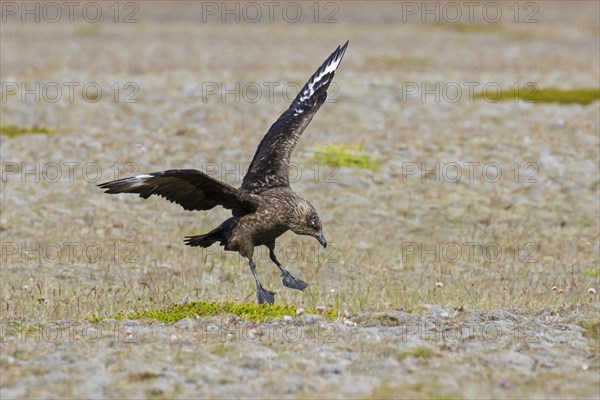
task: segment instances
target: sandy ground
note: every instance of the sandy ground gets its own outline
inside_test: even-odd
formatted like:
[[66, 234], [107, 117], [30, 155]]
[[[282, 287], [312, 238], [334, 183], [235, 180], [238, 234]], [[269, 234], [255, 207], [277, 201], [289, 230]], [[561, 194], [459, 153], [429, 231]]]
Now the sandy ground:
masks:
[[[2, 125], [54, 128], [55, 135], [1, 136], [1, 156], [0, 391], [1, 398], [113, 397], [244, 398], [599, 398], [599, 248], [599, 104], [534, 104], [524, 101], [493, 102], [494, 90], [599, 87], [599, 3], [520, 2], [475, 8], [472, 22], [465, 3], [432, 3], [433, 14], [426, 15], [419, 2], [364, 4], [356, 2], [276, 3], [271, 20], [268, 7], [259, 2], [257, 11], [239, 3], [238, 16], [226, 14], [220, 2], [176, 3], [100, 3], [102, 17], [97, 23], [91, 8], [75, 9], [72, 22], [65, 7], [59, 19], [51, 8], [39, 6], [39, 23], [3, 2], [1, 32]], [[265, 252], [258, 256], [259, 275], [279, 303], [347, 310], [352, 317], [331, 321], [308, 315], [255, 324], [228, 316], [187, 319], [169, 325], [148, 321], [114, 321], [110, 316], [188, 301], [254, 301], [254, 284], [245, 262], [214, 248], [201, 250], [184, 247], [182, 236], [207, 232], [229, 214], [221, 209], [195, 215], [159, 199], [103, 195], [95, 184], [127, 175], [173, 168], [196, 168], [238, 185], [259, 140], [306, 79], [338, 44], [351, 40], [328, 100], [300, 140], [292, 167], [294, 189], [317, 206], [331, 246], [324, 252], [314, 240], [284, 234], [276, 248], [284, 264], [311, 285], [304, 293], [284, 289]], [[358, 145], [382, 166], [375, 171], [322, 165], [312, 160], [320, 144]], [[109, 318], [96, 326], [85, 319], [98, 316]], [[471, 99], [472, 93], [488, 90], [486, 99]], [[457, 22], [452, 4], [458, 4], [463, 17]]]

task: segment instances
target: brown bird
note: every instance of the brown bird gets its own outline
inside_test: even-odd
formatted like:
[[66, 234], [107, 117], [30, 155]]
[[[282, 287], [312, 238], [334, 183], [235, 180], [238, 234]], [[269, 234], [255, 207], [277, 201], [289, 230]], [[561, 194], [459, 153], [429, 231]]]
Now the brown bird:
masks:
[[178, 169], [139, 175], [100, 184], [107, 193], [136, 193], [145, 199], [153, 195], [161, 196], [181, 206], [186, 210], [209, 210], [219, 205], [232, 211], [233, 215], [207, 234], [186, 237], [185, 245], [207, 247], [217, 242], [227, 250], [236, 251], [249, 260], [249, 265], [256, 283], [258, 303], [274, 303], [274, 293], [263, 288], [257, 276], [253, 255], [255, 246], [265, 245], [269, 250], [271, 259], [281, 271], [283, 286], [303, 291], [309, 285], [288, 272], [277, 259], [274, 252], [276, 238], [289, 230], [299, 235], [307, 235], [316, 238], [324, 248], [328, 244], [323, 234], [321, 221], [313, 205], [298, 195], [291, 189], [288, 177], [290, 158], [302, 133], [326, 99], [327, 90], [342, 59], [348, 44], [347, 42], [332, 53], [311, 77], [288, 108], [270, 128], [259, 145], [240, 188], [236, 188], [214, 179], [201, 171], [189, 169]]

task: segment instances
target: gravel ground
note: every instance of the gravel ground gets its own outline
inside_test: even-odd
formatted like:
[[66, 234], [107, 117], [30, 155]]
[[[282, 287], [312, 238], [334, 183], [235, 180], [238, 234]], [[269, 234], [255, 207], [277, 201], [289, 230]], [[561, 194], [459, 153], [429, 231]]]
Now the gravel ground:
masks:
[[[599, 3], [523, 2], [498, 4], [503, 14], [497, 24], [477, 10], [474, 22], [465, 21], [467, 6], [461, 2], [463, 22], [451, 22], [449, 3], [439, 3], [440, 23], [421, 23], [420, 2], [344, 2], [298, 3], [304, 18], [294, 23], [292, 11], [256, 22], [240, 2], [240, 20], [222, 23], [221, 2], [183, 3], [133, 2], [118, 4], [118, 17], [108, 3], [99, 3], [104, 17], [92, 24], [76, 12], [72, 23], [65, 11], [55, 24], [48, 8], [39, 23], [21, 21], [21, 10], [3, 9], [8, 18], [0, 24], [2, 100], [2, 125], [54, 129], [55, 134], [0, 135], [1, 146], [0, 391], [1, 398], [127, 398], [599, 398], [599, 248], [599, 104], [534, 104], [523, 101], [494, 102], [469, 98], [469, 87], [527, 91], [531, 82], [542, 88], [599, 87]], [[302, 137], [294, 157], [294, 189], [317, 206], [331, 246], [323, 252], [314, 241], [285, 234], [277, 245], [282, 262], [311, 285], [304, 293], [282, 289], [277, 272], [262, 253], [257, 268], [265, 286], [277, 292], [277, 303], [347, 310], [352, 317], [331, 321], [312, 314], [253, 324], [229, 315], [188, 319], [166, 325], [152, 321], [115, 321], [111, 316], [194, 300], [254, 302], [254, 284], [244, 261], [215, 249], [186, 249], [182, 236], [206, 232], [228, 215], [224, 210], [192, 214], [159, 199], [103, 195], [94, 184], [132, 173], [196, 167], [237, 185], [262, 135], [317, 66], [338, 45], [350, 39], [350, 46], [334, 80], [332, 94]], [[381, 166], [375, 170], [330, 167], [312, 161], [321, 144], [358, 145]], [[498, 256], [468, 250], [494, 247]], [[85, 322], [92, 317], [108, 318], [95, 325]]]
[[[268, 397], [279, 398], [389, 398], [404, 397], [523, 398], [592, 398], [597, 396], [598, 355], [590, 355], [580, 326], [558, 322], [560, 317], [544, 311], [538, 312], [534, 318], [504, 311], [462, 314], [433, 306], [424, 316], [416, 317], [399, 311], [373, 316], [357, 316], [343, 322], [328, 322], [317, 316], [304, 316], [287, 322], [282, 319], [262, 324], [246, 323], [235, 318], [184, 319], [174, 324], [141, 324], [137, 321], [106, 320], [96, 325], [84, 326], [62, 321], [33, 336], [15, 336], [3, 344], [3, 398], [64, 396], [80, 398], [98, 395], [115, 398], [165, 397], [244, 398]], [[23, 377], [22, 370], [30, 371]]]

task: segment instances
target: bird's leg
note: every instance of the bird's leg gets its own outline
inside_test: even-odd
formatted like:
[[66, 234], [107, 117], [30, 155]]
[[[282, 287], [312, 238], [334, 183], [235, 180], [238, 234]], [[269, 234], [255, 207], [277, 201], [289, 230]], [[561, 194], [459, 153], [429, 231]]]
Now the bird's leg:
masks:
[[307, 283], [297, 278], [292, 275], [280, 264], [275, 255], [274, 250], [274, 246], [269, 246], [271, 260], [274, 262], [281, 271], [282, 275], [282, 281], [283, 285], [289, 288], [300, 290], [304, 290], [308, 285]]
[[256, 283], [257, 289], [257, 294], [258, 304], [268, 303], [269, 304], [274, 304], [275, 297], [275, 293], [270, 291], [263, 288], [259, 280], [256, 272], [256, 268], [255, 264], [251, 258], [249, 261], [249, 265], [254, 277]]

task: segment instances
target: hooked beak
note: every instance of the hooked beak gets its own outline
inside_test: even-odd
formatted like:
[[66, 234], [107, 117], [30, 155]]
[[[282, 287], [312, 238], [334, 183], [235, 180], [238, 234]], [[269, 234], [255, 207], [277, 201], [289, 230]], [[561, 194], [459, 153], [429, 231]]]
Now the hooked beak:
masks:
[[328, 247], [327, 246], [327, 241], [324, 236], [322, 232], [315, 236], [315, 237], [323, 247], [324, 248]]

